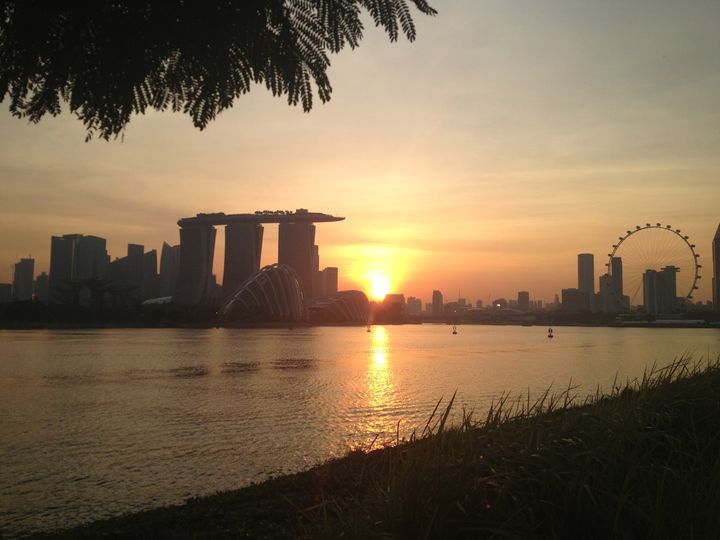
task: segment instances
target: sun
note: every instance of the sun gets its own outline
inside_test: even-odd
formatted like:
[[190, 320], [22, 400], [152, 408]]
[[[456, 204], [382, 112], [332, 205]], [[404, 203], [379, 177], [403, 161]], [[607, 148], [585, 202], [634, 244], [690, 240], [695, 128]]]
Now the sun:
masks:
[[383, 300], [390, 291], [390, 282], [386, 275], [378, 274], [372, 274], [370, 281], [370, 288], [371, 296], [376, 300]]

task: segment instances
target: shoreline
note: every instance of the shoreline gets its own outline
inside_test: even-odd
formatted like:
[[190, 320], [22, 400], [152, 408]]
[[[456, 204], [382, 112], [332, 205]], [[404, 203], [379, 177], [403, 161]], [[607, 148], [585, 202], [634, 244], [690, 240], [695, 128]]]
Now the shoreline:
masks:
[[696, 537], [718, 537], [720, 520], [716, 510], [720, 497], [720, 468], [720, 359], [703, 366], [684, 359], [606, 394], [576, 402], [568, 392], [531, 402], [501, 398], [479, 422], [466, 414], [458, 427], [445, 426], [452, 403], [432, 415], [423, 432], [411, 440], [369, 452], [356, 451], [301, 472], [235, 490], [190, 499], [182, 505], [158, 508], [98, 521], [65, 530], [40, 533], [35, 538], [135, 537], [140, 538], [310, 538], [451, 537], [528, 536], [583, 537], [652, 536], [679, 537], [691, 529]]
[[411, 321], [407, 322], [385, 322], [362, 324], [262, 323], [250, 324], [223, 324], [219, 325], [211, 323], [164, 323], [160, 324], [93, 322], [0, 322], [0, 330], [69, 330], [142, 329], [207, 329], [216, 328], [239, 329], [286, 329], [348, 327], [383, 326], [411, 326], [427, 324], [436, 325], [481, 326], [491, 326], [554, 327], [558, 328], [569, 327], [594, 328], [631, 328], [720, 329], [720, 321], [706, 322], [694, 321], [690, 324], [679, 321], [660, 321], [656, 323], [650, 322], [630, 321], [622, 323], [595, 324], [577, 323], [515, 323], [511, 322], [497, 323], [487, 323], [456, 321]]

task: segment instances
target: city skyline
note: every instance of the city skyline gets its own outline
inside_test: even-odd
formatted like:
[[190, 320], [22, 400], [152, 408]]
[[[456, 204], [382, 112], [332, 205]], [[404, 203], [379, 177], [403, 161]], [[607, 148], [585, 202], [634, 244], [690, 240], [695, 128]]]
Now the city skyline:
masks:
[[[325, 214], [309, 213], [304, 209], [293, 211], [257, 211], [253, 214], [227, 214], [221, 213], [203, 214], [179, 220], [181, 242], [184, 224], [186, 234], [190, 234], [190, 246], [193, 254], [189, 262], [185, 262], [186, 272], [190, 271], [194, 277], [184, 279], [181, 288], [173, 292], [180, 294], [181, 303], [201, 303], [210, 293], [203, 284], [198, 291], [199, 283], [207, 284], [210, 277], [223, 291], [223, 297], [233, 293], [242, 281], [261, 268], [278, 263], [300, 268], [305, 290], [312, 294], [313, 286], [318, 287], [317, 279], [325, 281], [323, 274], [327, 271], [333, 272], [333, 283], [344, 284], [338, 278], [344, 274], [335, 267], [328, 267], [321, 271], [318, 246], [314, 242], [316, 230], [311, 221], [318, 219], [325, 221], [341, 221], [345, 219]], [[616, 302], [623, 296], [623, 274], [621, 257], [612, 257], [612, 264], [602, 263], [599, 273], [594, 253], [577, 253], [576, 258], [576, 289], [568, 282], [550, 298], [541, 297], [534, 293], [518, 289], [505, 294], [489, 294], [485, 297], [466, 295], [471, 301], [475, 299], [488, 305], [493, 298], [512, 299], [515, 294], [529, 294], [534, 301], [551, 304], [561, 292], [576, 290], [589, 295], [587, 302], [593, 303], [597, 283], [597, 290], [599, 295], [606, 279], [616, 288]], [[262, 251], [264, 230], [261, 223], [280, 223], [278, 230], [280, 237], [284, 226], [288, 231], [284, 249], [281, 241], [277, 246], [276, 256], [264, 255], [271, 260], [260, 264], [259, 255]], [[716, 232], [712, 240], [710, 262], [705, 261], [703, 274], [710, 285], [711, 295], [708, 299], [699, 298], [696, 290], [692, 297], [692, 303], [712, 301], [717, 305], [713, 298], [717, 268], [717, 245], [720, 233]], [[369, 280], [362, 289], [372, 301], [381, 301], [388, 295], [404, 295], [406, 290], [392, 290], [385, 275], [374, 275], [380, 281]], [[96, 236], [73, 233], [51, 238], [51, 246], [64, 238], [84, 237], [86, 241], [93, 239], [99, 242], [98, 247], [107, 259], [103, 264], [111, 268], [114, 263], [123, 262], [124, 257], [113, 257], [105, 248], [107, 240]], [[153, 255], [154, 274], [163, 274], [162, 266], [166, 249], [179, 250], [180, 244], [172, 246], [163, 240], [162, 251], [163, 257], [157, 258], [158, 249], [152, 249], [143, 255]], [[226, 236], [227, 241], [236, 245], [232, 252], [223, 251], [220, 262], [216, 253], [218, 231], [222, 237], [227, 225], [232, 236]], [[18, 265], [32, 261], [33, 267], [36, 259], [29, 255], [13, 263], [12, 283], [15, 282]], [[229, 281], [218, 279], [229, 268], [228, 263], [233, 269], [235, 277]], [[140, 249], [138, 257], [142, 258], [144, 245], [127, 244], [128, 255], [136, 248]], [[634, 298], [626, 298], [633, 305], [643, 305], [642, 301], [636, 297], [642, 290], [638, 289]], [[34, 274], [47, 276], [53, 265], [49, 264], [47, 269], [39, 268]], [[664, 264], [648, 265], [647, 270], [660, 271], [666, 269]], [[420, 300], [426, 301], [428, 290], [417, 294]], [[308, 233], [297, 229], [297, 225], [309, 226]], [[688, 292], [685, 288], [677, 291], [681, 298]], [[182, 266], [180, 257], [176, 263], [175, 273]], [[644, 271], [640, 278], [644, 286], [646, 277]], [[458, 300], [465, 300], [462, 293], [458, 290]], [[94, 272], [86, 271], [80, 275], [90, 276]], [[188, 286], [193, 292], [189, 293], [183, 292]], [[248, 226], [252, 227], [246, 233], [242, 230]], [[606, 275], [612, 266], [612, 276]], [[453, 302], [452, 296], [448, 294], [448, 301]], [[676, 272], [682, 272], [682, 268], [675, 268]], [[167, 295], [170, 291], [155, 296]], [[657, 228], [665, 228], [658, 223]], [[229, 259], [227, 253], [233, 253]], [[409, 283], [412, 291], [412, 279]], [[292, 231], [292, 236], [287, 236]]]
[[[2, 196], [0, 212], [0, 282], [12, 281], [12, 264], [32, 253], [38, 271], [48, 270], [49, 236], [77, 232], [107, 238], [112, 257], [123, 255], [129, 242], [160, 249], [163, 241], [178, 244], [177, 217], [218, 209], [229, 212], [253, 208], [320, 208], [349, 220], [316, 232], [325, 262], [340, 269], [340, 288], [369, 290], [370, 275], [388, 275], [390, 291], [426, 299], [434, 288], [469, 298], [514, 298], [520, 289], [547, 300], [576, 281], [575, 257], [584, 251], [595, 255], [595, 278], [604, 274], [606, 255], [617, 236], [637, 223], [658, 220], [678, 225], [690, 235], [705, 264], [696, 299], [711, 298], [711, 241], [718, 223], [720, 121], [720, 41], [713, 23], [720, 15], [718, 3], [697, 1], [691, 10], [667, 1], [578, 6], [570, 2], [457, 2], [439, 7], [438, 17], [417, 19], [417, 42], [389, 44], [382, 32], [369, 25], [361, 48], [332, 57], [333, 100], [306, 115], [260, 88], [254, 89], [200, 133], [183, 115], [153, 112], [133, 119], [122, 141], [84, 143], [83, 125], [66, 113], [33, 126], [11, 117], [6, 107], [0, 115]], [[261, 266], [275, 261], [277, 231], [265, 231]], [[213, 267], [222, 269], [224, 253], [219, 233]]]

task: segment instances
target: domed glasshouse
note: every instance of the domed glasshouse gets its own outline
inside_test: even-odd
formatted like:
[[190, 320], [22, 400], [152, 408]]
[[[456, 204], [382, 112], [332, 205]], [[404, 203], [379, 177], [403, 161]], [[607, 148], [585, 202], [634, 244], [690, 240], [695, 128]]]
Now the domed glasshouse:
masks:
[[309, 315], [311, 323], [320, 324], [367, 324], [369, 318], [370, 308], [369, 302], [366, 295], [360, 291], [351, 290], [349, 291], [341, 291], [331, 295], [312, 300], [309, 309]]
[[297, 274], [290, 266], [279, 264], [274, 264], [263, 268], [246, 280], [237, 291], [224, 302], [218, 312], [219, 318], [225, 322], [299, 322], [306, 319], [303, 290]]

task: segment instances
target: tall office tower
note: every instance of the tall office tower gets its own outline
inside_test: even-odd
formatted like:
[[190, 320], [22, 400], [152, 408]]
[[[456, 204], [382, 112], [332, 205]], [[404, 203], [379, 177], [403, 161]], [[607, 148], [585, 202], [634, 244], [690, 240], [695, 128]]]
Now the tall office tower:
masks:
[[35, 297], [38, 301], [43, 302], [48, 302], [49, 286], [49, 277], [47, 273], [43, 272], [36, 277], [34, 285], [34, 291]]
[[310, 298], [314, 297], [313, 284], [313, 260], [315, 241], [315, 224], [308, 222], [296, 222], [292, 223], [280, 223], [279, 228], [278, 263], [287, 265], [293, 268], [298, 275], [304, 291], [304, 298]]
[[712, 295], [713, 307], [715, 311], [720, 312], [720, 223], [719, 225], [712, 242], [713, 273], [712, 284]]
[[99, 279], [105, 277], [108, 261], [106, 246], [106, 239], [90, 235], [80, 235], [77, 239], [75, 248], [76, 252], [75, 272], [74, 279], [80, 280]]
[[659, 312], [657, 298], [657, 288], [658, 282], [656, 270], [648, 269], [643, 273], [643, 302], [645, 311], [650, 314], [656, 314]]
[[561, 307], [563, 311], [570, 312], [579, 312], [588, 310], [588, 294], [584, 291], [574, 288], [570, 288], [566, 289], [562, 289], [561, 292], [562, 303]]
[[313, 245], [312, 254], [312, 288], [314, 297], [321, 297], [326, 295], [323, 285], [322, 278], [322, 274], [319, 268], [319, 245]]
[[69, 303], [72, 299], [72, 295], [69, 283], [76, 277], [75, 265], [76, 259], [76, 248], [79, 238], [83, 235], [75, 234], [68, 234], [60, 237], [56, 236], [51, 236], [51, 247], [49, 277], [49, 301], [56, 303]]
[[[105, 239], [91, 235], [85, 236], [81, 234], [69, 234], [59, 237], [51, 236], [51, 250], [48, 301], [62, 303], [70, 302], [74, 297], [73, 286], [79, 282], [106, 277], [108, 261]], [[83, 303], [89, 299], [89, 290], [83, 289], [80, 293], [79, 301]]]
[[323, 293], [325, 296], [334, 294], [338, 292], [338, 267], [327, 267], [321, 272], [322, 278], [322, 285]]
[[443, 301], [443, 297], [442, 293], [438, 290], [434, 290], [432, 294], [432, 316], [439, 316], [443, 314], [444, 308]]
[[180, 228], [181, 247], [180, 254], [180, 267], [173, 301], [180, 304], [194, 305], [211, 301], [212, 293], [211, 286], [212, 268], [216, 231], [215, 227], [208, 225], [194, 225]]
[[8, 283], [0, 283], [0, 304], [12, 302], [12, 285]]
[[172, 296], [175, 291], [180, 264], [180, 245], [171, 246], [164, 241], [161, 252], [158, 293], [159, 296], [164, 297]]
[[578, 290], [588, 293], [589, 295], [593, 295], [595, 291], [594, 286], [594, 255], [588, 253], [578, 254]]
[[599, 277], [599, 284], [597, 296], [598, 298], [596, 305], [599, 311], [603, 313], [612, 313], [618, 311], [617, 306], [619, 305], [618, 296], [615, 290], [614, 277], [608, 274], [604, 274]]
[[518, 309], [522, 311], [529, 311], [530, 305], [529, 296], [529, 292], [525, 291], [518, 291], [518, 297], [517, 301]]
[[260, 269], [260, 264], [262, 251], [263, 231], [262, 225], [255, 223], [231, 223], [225, 226], [225, 257], [224, 261], [223, 294], [226, 298], [235, 293], [247, 279]]
[[14, 265], [14, 271], [12, 287], [12, 296], [15, 301], [23, 301], [32, 299], [33, 289], [34, 263], [34, 259], [30, 258], [24, 258]]
[[158, 276], [157, 271], [157, 251], [154, 249], [143, 254], [142, 294], [143, 300], [156, 297], [157, 295]]
[[677, 308], [677, 294], [676, 275], [679, 270], [676, 266], [666, 266], [661, 271], [647, 270], [643, 275], [643, 295], [645, 310], [651, 314], [672, 313]]
[[419, 298], [411, 297], [413, 296], [407, 298], [406, 305], [406, 310], [409, 315], [420, 315], [422, 311], [422, 302]]
[[143, 294], [143, 268], [144, 246], [136, 244], [128, 244], [126, 274], [126, 280], [127, 286], [131, 289], [130, 294], [131, 298], [137, 301], [142, 300]]
[[621, 257], [612, 257], [611, 262], [611, 271], [613, 292], [616, 294], [621, 303], [624, 292], [623, 289], [623, 265]]

